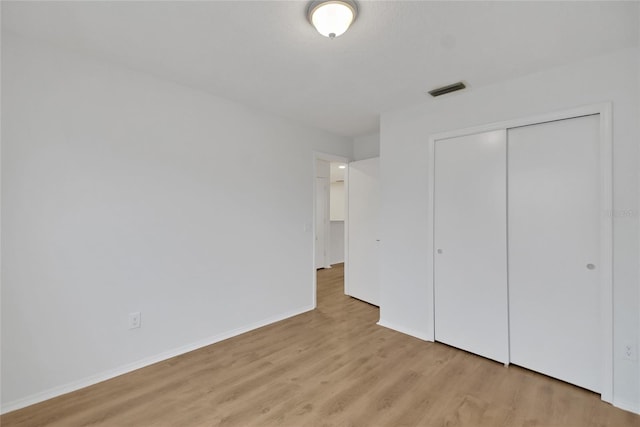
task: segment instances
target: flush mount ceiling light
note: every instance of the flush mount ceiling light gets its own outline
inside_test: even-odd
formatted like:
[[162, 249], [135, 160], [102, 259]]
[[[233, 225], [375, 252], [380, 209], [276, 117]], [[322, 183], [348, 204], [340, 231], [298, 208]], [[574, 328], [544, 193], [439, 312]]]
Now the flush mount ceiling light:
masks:
[[321, 34], [332, 39], [341, 35], [347, 30], [356, 18], [357, 12], [357, 6], [355, 1], [347, 0], [323, 0], [321, 1], [312, 1], [309, 5], [307, 15], [309, 21], [316, 29]]

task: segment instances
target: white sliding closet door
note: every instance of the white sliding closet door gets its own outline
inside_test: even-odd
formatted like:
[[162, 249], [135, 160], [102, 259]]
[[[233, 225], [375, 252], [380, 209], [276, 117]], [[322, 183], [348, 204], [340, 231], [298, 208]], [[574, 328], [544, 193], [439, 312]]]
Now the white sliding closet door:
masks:
[[436, 141], [435, 150], [434, 237], [435, 245], [434, 264], [435, 318], [435, 340], [505, 363], [508, 362], [508, 333], [506, 205], [506, 130], [490, 132]]
[[599, 393], [602, 381], [599, 270], [599, 115], [593, 115], [511, 129], [508, 131], [509, 269], [510, 331], [511, 362]]
[[373, 158], [349, 163], [348, 188], [348, 246], [347, 271], [345, 293], [349, 295], [379, 307], [379, 221], [380, 199], [379, 176], [379, 158]]

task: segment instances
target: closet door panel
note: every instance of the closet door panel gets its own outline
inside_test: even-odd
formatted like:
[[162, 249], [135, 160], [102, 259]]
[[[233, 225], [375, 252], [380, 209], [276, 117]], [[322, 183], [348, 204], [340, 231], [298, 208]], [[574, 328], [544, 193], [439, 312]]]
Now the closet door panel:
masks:
[[507, 264], [506, 231], [506, 131], [495, 131], [437, 141], [435, 145], [434, 242], [435, 340], [505, 363], [508, 362]]
[[599, 116], [595, 115], [511, 129], [508, 131], [509, 269], [510, 331], [511, 362], [597, 392], [601, 389], [600, 309], [598, 272], [599, 242]]

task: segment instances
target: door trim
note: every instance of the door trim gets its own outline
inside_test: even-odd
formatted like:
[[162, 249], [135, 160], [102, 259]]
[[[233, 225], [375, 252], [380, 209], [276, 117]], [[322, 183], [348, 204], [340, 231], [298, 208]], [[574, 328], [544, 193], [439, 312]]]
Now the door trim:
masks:
[[472, 134], [518, 127], [597, 114], [600, 118], [600, 148], [599, 152], [600, 178], [600, 246], [599, 263], [602, 267], [599, 278], [600, 282], [601, 314], [602, 388], [601, 399], [609, 403], [613, 402], [613, 272], [613, 185], [612, 128], [612, 102], [598, 104], [588, 105], [539, 115], [448, 131], [431, 135], [428, 140], [428, 176], [429, 182], [427, 199], [429, 216], [428, 221], [428, 241], [432, 243], [427, 248], [427, 269], [432, 273], [427, 276], [427, 289], [430, 300], [427, 305], [431, 312], [431, 327], [427, 338], [431, 341], [435, 341], [434, 253], [434, 206], [435, 184], [435, 141]]

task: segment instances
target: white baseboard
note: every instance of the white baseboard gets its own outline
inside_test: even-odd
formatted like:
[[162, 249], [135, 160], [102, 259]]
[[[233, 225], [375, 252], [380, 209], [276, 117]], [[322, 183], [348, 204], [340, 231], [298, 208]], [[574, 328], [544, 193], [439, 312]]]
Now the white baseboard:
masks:
[[312, 310], [312, 306], [305, 307], [287, 312], [238, 328], [200, 340], [165, 352], [88, 377], [43, 391], [2, 405], [0, 413], [3, 414], [23, 408], [43, 401], [87, 387], [133, 371], [212, 344], [219, 342], [250, 331]]
[[382, 319], [377, 322], [378, 325], [400, 332], [404, 334], [409, 335], [422, 340], [427, 341], [433, 342], [434, 338], [428, 334], [408, 328], [400, 326], [391, 322], [388, 322]]
[[[380, 319], [380, 320], [377, 324], [384, 327], [391, 329], [404, 334], [409, 335], [422, 340], [433, 342], [435, 338], [427, 334], [408, 328]], [[640, 404], [618, 399], [614, 399], [612, 405], [623, 410], [637, 414], [640, 414]]]
[[614, 398], [613, 402], [613, 406], [624, 410], [630, 412], [637, 414], [640, 414], [640, 406], [639, 404], [626, 401]]

